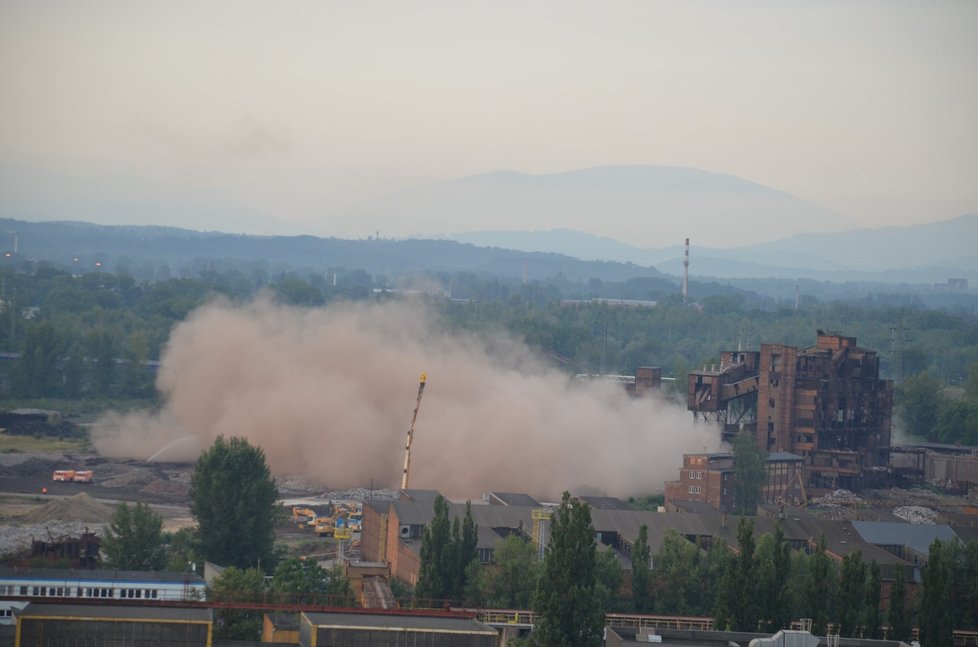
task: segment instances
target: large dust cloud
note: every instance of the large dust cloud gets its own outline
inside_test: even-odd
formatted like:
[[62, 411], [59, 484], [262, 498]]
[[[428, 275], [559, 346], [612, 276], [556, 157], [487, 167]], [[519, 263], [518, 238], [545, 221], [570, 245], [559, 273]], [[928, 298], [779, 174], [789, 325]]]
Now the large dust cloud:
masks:
[[566, 376], [539, 363], [532, 351], [517, 341], [498, 337], [488, 340], [446, 331], [424, 307], [407, 302], [332, 306], [313, 310], [284, 307], [262, 297], [244, 306], [216, 301], [197, 310], [175, 328], [162, 357], [156, 384], [165, 403], [161, 411], [105, 417], [92, 433], [98, 450], [108, 455], [147, 458], [163, 448], [190, 458], [220, 435], [244, 437], [263, 449], [274, 474], [304, 474], [331, 488], [400, 486], [406, 434], [416, 402], [419, 374], [427, 372], [428, 380], [418, 417], [411, 461], [411, 487], [436, 489], [451, 497], [476, 497], [489, 490], [527, 492], [539, 497], [557, 497], [564, 488], [579, 492], [582, 487], [617, 496], [651, 493], [678, 475], [682, 453], [716, 448], [718, 433], [706, 426], [695, 426], [685, 409], [654, 397], [630, 398], [616, 384], [571, 384]]

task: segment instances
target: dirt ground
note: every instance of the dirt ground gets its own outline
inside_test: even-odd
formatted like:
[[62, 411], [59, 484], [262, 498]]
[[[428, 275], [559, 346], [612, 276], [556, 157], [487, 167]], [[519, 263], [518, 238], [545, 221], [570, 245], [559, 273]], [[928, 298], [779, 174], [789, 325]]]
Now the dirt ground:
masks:
[[[49, 453], [29, 452], [0, 453], [0, 559], [30, 548], [32, 539], [53, 539], [78, 535], [88, 531], [101, 535], [110, 520], [113, 509], [119, 502], [144, 502], [163, 518], [164, 530], [170, 532], [194, 525], [189, 508], [189, 493], [193, 464], [128, 461], [107, 458], [91, 453]], [[337, 501], [351, 502], [362, 501], [368, 497], [393, 498], [394, 492], [361, 489], [332, 492], [300, 476], [275, 478], [287, 512], [294, 503], [317, 506]], [[332, 539], [317, 537], [312, 530], [294, 526], [289, 515], [285, 515], [277, 530], [277, 539], [290, 553], [328, 557], [338, 549]], [[62, 469], [93, 470], [93, 483], [56, 482], [52, 480], [53, 471]]]

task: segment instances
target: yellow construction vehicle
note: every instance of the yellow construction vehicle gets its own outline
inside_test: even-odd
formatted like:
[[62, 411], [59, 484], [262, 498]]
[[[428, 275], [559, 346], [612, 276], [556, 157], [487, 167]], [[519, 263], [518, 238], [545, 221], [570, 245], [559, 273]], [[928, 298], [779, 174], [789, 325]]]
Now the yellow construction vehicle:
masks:
[[292, 511], [294, 525], [298, 525], [307, 526], [314, 525], [318, 514], [312, 509], [299, 506], [293, 506]]
[[334, 532], [335, 526], [334, 520], [332, 516], [321, 516], [315, 518], [315, 525], [314, 523], [315, 532], [321, 537], [332, 536]]

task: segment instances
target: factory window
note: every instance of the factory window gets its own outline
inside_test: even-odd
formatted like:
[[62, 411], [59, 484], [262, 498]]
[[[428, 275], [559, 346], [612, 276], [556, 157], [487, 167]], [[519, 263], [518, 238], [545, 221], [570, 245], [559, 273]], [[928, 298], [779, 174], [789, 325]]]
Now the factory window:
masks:
[[696, 474], [696, 479], [702, 479], [703, 477], [704, 472], [702, 471], [697, 471]]
[[688, 490], [689, 494], [699, 494], [703, 491], [702, 490], [700, 486], [689, 486]]
[[773, 398], [769, 398], [769, 408], [775, 408], [776, 404], [775, 399]]

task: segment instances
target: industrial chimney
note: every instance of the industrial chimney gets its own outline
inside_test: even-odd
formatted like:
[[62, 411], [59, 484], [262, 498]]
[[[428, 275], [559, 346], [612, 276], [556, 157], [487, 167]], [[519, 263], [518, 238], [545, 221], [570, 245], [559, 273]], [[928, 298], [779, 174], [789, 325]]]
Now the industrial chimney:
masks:
[[688, 304], [688, 279], [689, 257], [689, 240], [688, 236], [685, 240], [684, 262], [683, 260], [684, 270], [682, 287], [683, 301], [684, 306]]

